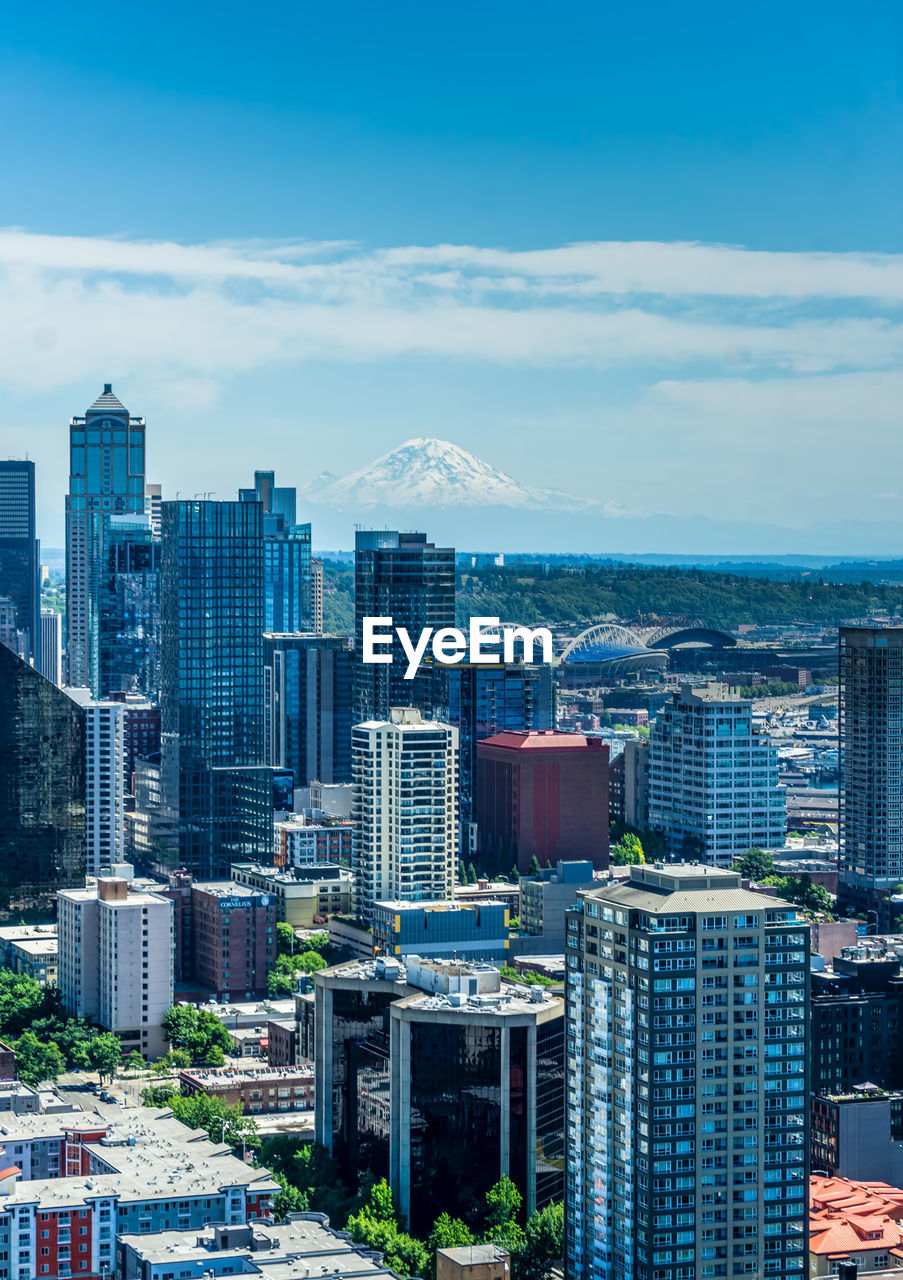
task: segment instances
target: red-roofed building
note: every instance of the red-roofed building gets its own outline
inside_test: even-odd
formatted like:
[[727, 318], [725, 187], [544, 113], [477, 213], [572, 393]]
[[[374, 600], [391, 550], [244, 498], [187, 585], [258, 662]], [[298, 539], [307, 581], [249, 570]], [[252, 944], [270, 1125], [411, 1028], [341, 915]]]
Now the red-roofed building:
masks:
[[542, 865], [559, 861], [590, 860], [598, 870], [607, 867], [609, 859], [608, 746], [600, 739], [552, 730], [504, 731], [477, 743], [476, 817], [480, 852], [505, 867], [515, 863], [521, 873], [527, 873], [534, 855]]
[[881, 1182], [854, 1181], [845, 1178], [813, 1176], [810, 1180], [810, 1208], [809, 1225], [810, 1277], [836, 1275], [838, 1262], [848, 1260], [856, 1263], [861, 1273], [903, 1267], [903, 1190]]

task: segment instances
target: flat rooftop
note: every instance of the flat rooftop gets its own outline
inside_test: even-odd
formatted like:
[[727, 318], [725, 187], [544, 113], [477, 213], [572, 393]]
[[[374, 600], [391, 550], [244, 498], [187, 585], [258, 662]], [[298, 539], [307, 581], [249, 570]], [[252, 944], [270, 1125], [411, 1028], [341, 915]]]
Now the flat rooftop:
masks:
[[313, 1063], [301, 1063], [295, 1066], [283, 1067], [255, 1067], [193, 1068], [180, 1071], [180, 1077], [209, 1088], [221, 1087], [226, 1088], [258, 1083], [275, 1084], [309, 1078], [313, 1076]]
[[[86, 1143], [85, 1148], [103, 1171], [73, 1178], [62, 1177], [18, 1183], [4, 1199], [4, 1205], [39, 1203], [53, 1209], [81, 1203], [86, 1199], [117, 1195], [120, 1202], [145, 1201], [149, 1195], [190, 1197], [218, 1195], [228, 1187], [251, 1186], [264, 1193], [278, 1190], [267, 1169], [253, 1168], [233, 1156], [228, 1145], [211, 1142], [205, 1133], [180, 1124], [168, 1109], [143, 1108], [120, 1119], [91, 1121], [78, 1113], [77, 1128], [109, 1131], [103, 1141]], [[13, 1136], [4, 1137], [4, 1146], [17, 1140], [25, 1128], [20, 1121], [55, 1120], [54, 1130], [45, 1130], [45, 1137], [69, 1127], [65, 1114], [51, 1117], [31, 1116], [11, 1117]]]
[[54, 935], [38, 938], [16, 939], [11, 941], [11, 945], [17, 950], [35, 957], [57, 955], [59, 946], [58, 937]]
[[[119, 1241], [142, 1260], [152, 1265], [172, 1263], [209, 1262], [219, 1276], [226, 1273], [225, 1264], [249, 1260], [249, 1274], [261, 1275], [266, 1280], [298, 1280], [309, 1275], [312, 1265], [321, 1275], [393, 1276], [366, 1247], [356, 1245], [328, 1225], [321, 1215], [291, 1215], [286, 1223], [277, 1225], [259, 1219], [250, 1224], [253, 1242], [217, 1249], [214, 1227], [192, 1232], [175, 1231], [119, 1235]], [[242, 1230], [231, 1227], [228, 1234], [233, 1238]]]

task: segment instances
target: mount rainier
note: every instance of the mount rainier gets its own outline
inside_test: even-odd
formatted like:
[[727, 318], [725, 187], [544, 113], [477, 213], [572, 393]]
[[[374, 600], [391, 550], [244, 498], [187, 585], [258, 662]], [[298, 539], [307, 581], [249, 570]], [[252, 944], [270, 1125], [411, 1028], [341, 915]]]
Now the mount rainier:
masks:
[[318, 504], [365, 507], [382, 506], [397, 508], [426, 507], [504, 507], [525, 510], [590, 510], [596, 505], [560, 492], [529, 487], [451, 442], [426, 438], [413, 438], [349, 475], [338, 478], [326, 474], [315, 478], [304, 494]]

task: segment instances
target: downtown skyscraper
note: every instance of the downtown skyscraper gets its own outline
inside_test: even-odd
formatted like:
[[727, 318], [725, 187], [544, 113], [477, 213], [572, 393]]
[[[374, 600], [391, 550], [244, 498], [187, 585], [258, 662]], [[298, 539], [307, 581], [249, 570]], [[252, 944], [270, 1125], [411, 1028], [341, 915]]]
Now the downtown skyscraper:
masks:
[[70, 477], [66, 508], [66, 642], [68, 684], [89, 689], [96, 698], [101, 692], [100, 657], [100, 623], [102, 584], [111, 517], [145, 514], [145, 419], [132, 416], [113, 393], [111, 384], [105, 384], [101, 395], [82, 416], [70, 420]]
[[435, 547], [423, 533], [357, 530], [355, 542], [355, 634], [357, 661], [355, 693], [355, 716], [358, 721], [387, 719], [392, 706], [415, 706], [426, 716], [434, 716], [448, 704], [447, 671], [426, 661], [411, 681], [404, 678], [407, 661], [397, 637], [386, 652], [392, 655], [392, 663], [366, 664], [361, 661], [363, 646], [363, 620], [367, 617], [391, 618], [393, 627], [405, 627], [415, 641], [424, 627], [442, 628], [455, 626], [455, 549]]
[[452, 897], [458, 854], [457, 785], [458, 781], [458, 731], [450, 725], [424, 720], [415, 708], [397, 708], [386, 721], [369, 720], [352, 728], [353, 811], [355, 838], [352, 869], [355, 875], [356, 910], [369, 920], [374, 903], [382, 901], [419, 902]]
[[11, 646], [27, 661], [31, 661], [41, 669], [40, 620], [40, 550], [35, 528], [35, 465], [30, 460], [0, 460], [0, 599], [9, 600], [16, 614], [9, 636], [15, 641]]
[[163, 635], [162, 704], [162, 789], [164, 806], [178, 827], [177, 848], [171, 851], [171, 862], [202, 878], [228, 877], [231, 861], [268, 860], [272, 852], [272, 773], [264, 764], [263, 578], [264, 574], [262, 509], [259, 503], [190, 500], [162, 503], [162, 590]]
[[807, 1268], [808, 1073], [807, 1056], [809, 935], [793, 908], [779, 899], [743, 890], [739, 874], [698, 863], [632, 867], [629, 879], [580, 893], [578, 907], [567, 914], [567, 1083], [566, 1272], [570, 1280], [769, 1280], [802, 1280]]
[[264, 561], [263, 591], [264, 595], [264, 630], [273, 633], [309, 632], [314, 630], [314, 586], [311, 563], [311, 524], [297, 522], [297, 494], [295, 488], [275, 486], [275, 473], [271, 471], [255, 471], [253, 488], [239, 490], [239, 501], [256, 502], [261, 505]]

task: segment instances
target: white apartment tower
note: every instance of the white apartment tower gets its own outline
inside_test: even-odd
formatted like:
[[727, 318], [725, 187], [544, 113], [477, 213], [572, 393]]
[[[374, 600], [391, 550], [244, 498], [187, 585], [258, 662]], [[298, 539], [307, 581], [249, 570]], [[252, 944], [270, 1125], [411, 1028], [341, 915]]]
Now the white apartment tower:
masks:
[[59, 687], [62, 683], [62, 622], [61, 615], [54, 611], [42, 610], [40, 617], [40, 670], [46, 678]]
[[88, 875], [97, 875], [102, 867], [123, 862], [125, 853], [125, 741], [127, 708], [124, 703], [91, 700], [89, 690], [66, 688], [67, 694], [84, 708], [85, 718], [86, 835], [86, 870]]
[[742, 890], [740, 875], [697, 863], [633, 867], [629, 879], [582, 893], [567, 918], [567, 1008], [565, 1254], [568, 1280], [803, 1280], [808, 1264], [807, 929], [782, 900]]
[[58, 894], [59, 984], [63, 1005], [72, 1016], [89, 1018], [117, 1035], [122, 1041], [124, 1054], [136, 1049], [150, 1060], [168, 1051], [161, 1027], [162, 1017], [173, 1004], [173, 902], [168, 898], [132, 888], [128, 880], [108, 876], [85, 888], [61, 890]]
[[766, 733], [753, 724], [751, 701], [730, 697], [727, 685], [711, 683], [700, 687], [682, 686], [658, 714], [651, 729], [648, 785], [649, 827], [665, 836], [670, 857], [700, 858], [708, 862], [730, 864], [735, 854], [755, 846], [771, 848], [785, 844], [785, 792], [778, 786], [777, 752]]
[[448, 724], [423, 720], [419, 711], [412, 708], [391, 709], [389, 721], [366, 721], [352, 728], [352, 750], [355, 888], [357, 913], [368, 919], [373, 903], [380, 901], [422, 901], [448, 898], [452, 895], [458, 855], [457, 787], [458, 765], [458, 730]]

